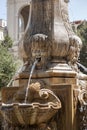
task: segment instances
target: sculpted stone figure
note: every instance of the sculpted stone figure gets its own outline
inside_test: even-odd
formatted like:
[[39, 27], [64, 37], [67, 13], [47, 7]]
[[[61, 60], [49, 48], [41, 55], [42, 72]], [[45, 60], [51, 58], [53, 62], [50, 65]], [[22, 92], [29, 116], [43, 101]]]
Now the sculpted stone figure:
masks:
[[[81, 48], [82, 48], [82, 42], [80, 38], [78, 36], [74, 35], [69, 37], [70, 43], [70, 47], [68, 57], [68, 62], [71, 67], [77, 71], [78, 69], [79, 68], [75, 67], [79, 57]], [[76, 70], [76, 68], [77, 68], [77, 69]]]

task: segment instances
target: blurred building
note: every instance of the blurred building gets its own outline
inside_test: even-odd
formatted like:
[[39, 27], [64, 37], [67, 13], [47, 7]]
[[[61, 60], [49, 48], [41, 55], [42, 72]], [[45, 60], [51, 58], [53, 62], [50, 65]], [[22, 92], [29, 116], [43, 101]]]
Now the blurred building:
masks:
[[7, 21], [8, 33], [10, 37], [11, 37], [13, 41], [18, 41], [18, 40], [24, 32], [25, 29], [28, 21], [29, 12], [30, 2], [32, 0], [7, 0]]
[[7, 24], [6, 20], [0, 19], [0, 41], [4, 40], [4, 38], [7, 34]]
[[8, 35], [10, 36], [14, 43], [13, 44], [13, 48], [14, 54], [16, 54], [15, 52], [18, 52], [18, 41], [23, 35], [27, 25], [28, 21], [30, 6], [30, 1], [32, 0], [7, 0], [7, 23]]

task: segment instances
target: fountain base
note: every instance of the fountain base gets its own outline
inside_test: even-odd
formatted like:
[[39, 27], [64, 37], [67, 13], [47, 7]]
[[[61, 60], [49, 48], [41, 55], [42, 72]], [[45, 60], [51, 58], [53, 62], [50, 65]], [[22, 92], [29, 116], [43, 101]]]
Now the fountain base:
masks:
[[[45, 126], [47, 126], [46, 130], [48, 130], [48, 126], [51, 130], [77, 130], [76, 119], [74, 115], [76, 112], [76, 108], [78, 107], [74, 105], [78, 102], [76, 100], [75, 102], [75, 97], [73, 94], [74, 89], [78, 88], [77, 87], [77, 78], [76, 80], [77, 73], [71, 69], [68, 65], [63, 63], [59, 64], [54, 63], [49, 69], [45, 71], [41, 70], [36, 70], [32, 77], [31, 82], [29, 94], [31, 98], [27, 99], [29, 100], [31, 104], [37, 101], [39, 102], [38, 107], [34, 108], [33, 104], [32, 106], [32, 110], [29, 109], [31, 108], [27, 104], [23, 104], [24, 102], [25, 94], [25, 90], [27, 85], [29, 74], [27, 73], [22, 73], [16, 77], [14, 84], [19, 87], [12, 86], [14, 87], [3, 88], [2, 91], [2, 102], [5, 103], [5, 105], [2, 104], [2, 110], [6, 112], [7, 111], [11, 109], [9, 109], [10, 107], [13, 112], [9, 115], [9, 117], [7, 113], [8, 118], [11, 118], [11, 121], [14, 122], [13, 126], [16, 124], [19, 130], [19, 128], [18, 124], [20, 124], [21, 128], [23, 126], [25, 126], [30, 129], [38, 130], [42, 130], [46, 129], [43, 127], [42, 128], [38, 127], [45, 123]], [[36, 84], [40, 84], [41, 89], [46, 89], [51, 91], [60, 99], [62, 106], [60, 110], [60, 104], [57, 106], [59, 107], [58, 109], [54, 109], [55, 107], [57, 108], [56, 100], [51, 96], [51, 97], [48, 101], [48, 98], [45, 102], [41, 100], [40, 101], [38, 97], [38, 93], [39, 87], [38, 88]], [[42, 110], [41, 103], [43, 104], [43, 102], [48, 104], [49, 105], [49, 103], [54, 102], [53, 106], [49, 106], [52, 108], [51, 109], [45, 105]], [[34, 114], [33, 120], [34, 120], [32, 124], [31, 121], [30, 121], [29, 122], [27, 117], [29, 117], [29, 121], [31, 116], [26, 110], [28, 110]], [[31, 87], [32, 83], [34, 86], [32, 90]], [[39, 122], [36, 118], [35, 120], [35, 115], [39, 120], [40, 120]], [[23, 112], [24, 112], [22, 116], [22, 114], [19, 114]], [[7, 106], [6, 103], [7, 104], [11, 104]], [[23, 122], [18, 122], [20, 121], [25, 121]], [[37, 111], [37, 114], [34, 112]], [[45, 114], [44, 115], [44, 116], [41, 115]], [[23, 129], [26, 130], [26, 128]], [[10, 100], [13, 99], [15, 100]], [[42, 112], [39, 111], [41, 110]], [[18, 117], [19, 119], [16, 118]], [[15, 117], [15, 122], [14, 120]], [[25, 119], [26, 121], [23, 120]], [[17, 83], [18, 81], [18, 85]], [[23, 83], [24, 81], [24, 85]], [[12, 120], [13, 117], [13, 121]]]

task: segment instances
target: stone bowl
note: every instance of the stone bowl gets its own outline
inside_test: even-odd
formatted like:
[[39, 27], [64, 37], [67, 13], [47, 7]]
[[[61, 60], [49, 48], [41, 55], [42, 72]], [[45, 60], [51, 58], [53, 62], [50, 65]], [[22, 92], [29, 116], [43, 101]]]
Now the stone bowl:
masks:
[[[61, 107], [61, 103], [58, 97], [51, 91], [47, 89], [43, 89], [39, 91], [40, 96], [43, 98], [47, 98], [47, 102], [43, 103], [39, 102], [25, 103], [9, 103], [11, 104], [5, 103], [1, 103], [1, 107], [0, 111], [2, 115], [7, 122], [11, 124], [18, 125], [36, 125], [42, 123], [48, 122], [54, 115], [55, 117], [55, 115]], [[49, 100], [49, 99], [52, 95], [52, 100]]]

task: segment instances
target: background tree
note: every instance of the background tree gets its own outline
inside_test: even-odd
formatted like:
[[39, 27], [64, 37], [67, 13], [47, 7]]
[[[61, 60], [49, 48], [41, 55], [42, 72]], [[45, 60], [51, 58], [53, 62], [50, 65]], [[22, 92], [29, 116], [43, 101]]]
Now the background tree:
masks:
[[11, 38], [7, 35], [1, 43], [1, 45], [7, 48], [7, 49], [12, 47], [13, 42]]
[[0, 88], [6, 86], [14, 74], [16, 70], [16, 66], [14, 62], [14, 59], [12, 55], [9, 51], [9, 47], [13, 46], [12, 45], [12, 39], [11, 41], [10, 37], [6, 36], [4, 40], [0, 43]]
[[83, 22], [79, 27], [78, 25], [77, 32], [77, 33], [81, 39], [83, 43], [83, 45], [80, 56], [80, 60], [81, 64], [82, 64], [87, 67], [87, 21], [83, 21]]

